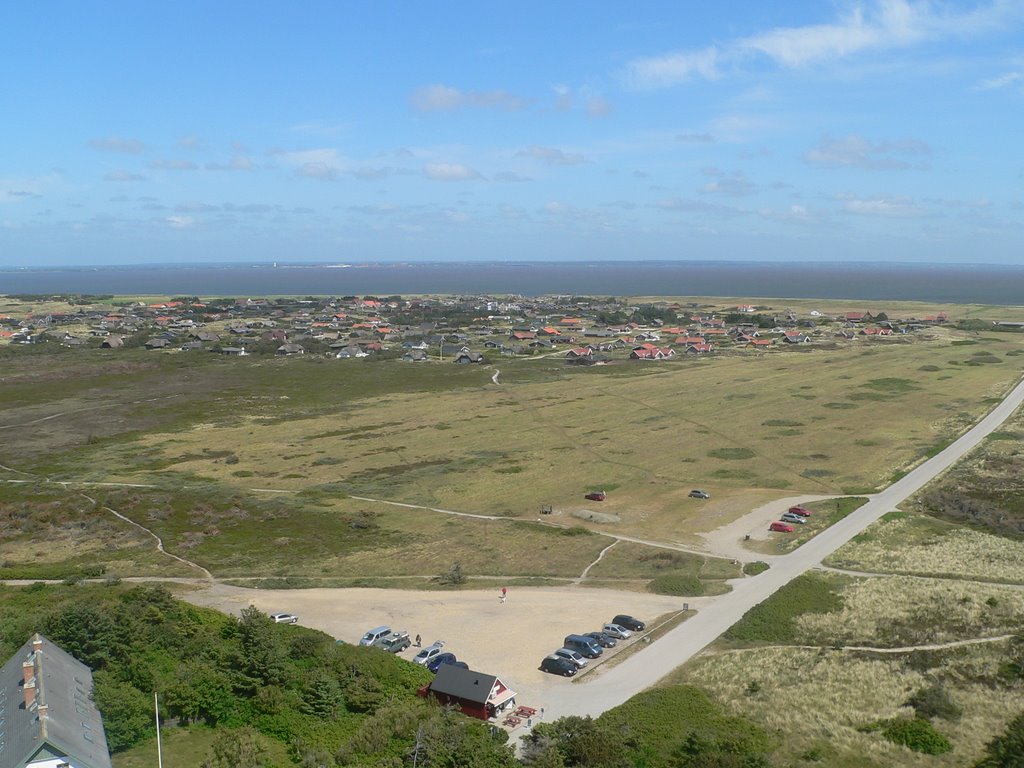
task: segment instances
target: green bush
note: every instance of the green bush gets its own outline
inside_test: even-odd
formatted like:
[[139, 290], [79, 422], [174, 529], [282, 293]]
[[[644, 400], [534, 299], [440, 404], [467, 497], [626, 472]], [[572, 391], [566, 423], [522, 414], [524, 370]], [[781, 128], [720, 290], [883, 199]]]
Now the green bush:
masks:
[[795, 618], [804, 613], [830, 613], [842, 607], [842, 600], [833, 590], [832, 584], [822, 576], [811, 574], [802, 574], [779, 590], [771, 597], [747, 611], [742, 618], [725, 633], [725, 638], [745, 642], [793, 642], [796, 638]]
[[947, 753], [953, 750], [951, 742], [941, 732], [937, 731], [929, 720], [916, 718], [912, 719], [905, 719], [898, 718], [879, 723], [882, 735], [886, 740], [923, 754], [936, 755]]
[[763, 572], [767, 571], [770, 567], [768, 563], [761, 561], [756, 561], [754, 562], [745, 563], [743, 567], [743, 573], [748, 576], [755, 576]]
[[647, 584], [647, 591], [657, 594], [676, 596], [685, 596], [690, 597], [704, 595], [706, 591], [703, 583], [700, 579], [693, 575], [677, 572], [671, 572], [657, 576]]

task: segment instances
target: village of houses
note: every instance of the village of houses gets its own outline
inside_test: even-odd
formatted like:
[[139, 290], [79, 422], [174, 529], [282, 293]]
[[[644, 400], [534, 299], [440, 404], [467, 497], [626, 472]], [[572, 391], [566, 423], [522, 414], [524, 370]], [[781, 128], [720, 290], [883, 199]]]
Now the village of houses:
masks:
[[[264, 298], [202, 300], [191, 298], [154, 303], [88, 304], [74, 296], [76, 307], [60, 312], [43, 312], [42, 296], [37, 309], [0, 316], [0, 344], [52, 343], [66, 347], [114, 349], [135, 348], [178, 353], [207, 351], [229, 356], [262, 355], [294, 356], [312, 354], [342, 359], [376, 357], [412, 362], [481, 363], [499, 356], [562, 356], [568, 364], [591, 365], [630, 360], [659, 361], [679, 356], [702, 356], [731, 351], [765, 351], [794, 346], [830, 346], [849, 341], [902, 335], [950, 322], [946, 314], [897, 320], [860, 310], [828, 315], [813, 309], [801, 315], [792, 310], [775, 310], [747, 304], [709, 308], [705, 305], [672, 303], [629, 305], [620, 300], [582, 299], [573, 297], [505, 298], [477, 296], [448, 298], [355, 297], [314, 299]], [[44, 297], [49, 303], [70, 297]]]

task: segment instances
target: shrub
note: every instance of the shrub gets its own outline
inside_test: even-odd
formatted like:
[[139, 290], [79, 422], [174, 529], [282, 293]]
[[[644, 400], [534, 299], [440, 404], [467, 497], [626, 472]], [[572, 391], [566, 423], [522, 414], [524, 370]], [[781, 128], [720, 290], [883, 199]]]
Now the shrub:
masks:
[[914, 707], [917, 718], [939, 718], [949, 721], [959, 720], [963, 711], [951, 698], [944, 688], [937, 684], [922, 688], [915, 693], [904, 705]]
[[914, 751], [925, 754], [936, 755], [952, 752], [952, 744], [941, 732], [937, 731], [929, 720], [916, 718], [912, 719], [905, 719], [897, 718], [887, 721], [883, 721], [877, 724], [884, 738], [892, 743], [904, 746]]
[[740, 447], [722, 448], [709, 451], [707, 455], [710, 457], [726, 460], [744, 460], [753, 458], [755, 454], [752, 450]]
[[649, 582], [646, 590], [656, 594], [679, 596], [700, 596], [705, 594], [705, 587], [702, 581], [695, 576], [678, 572], [670, 572], [659, 576]]
[[746, 612], [742, 618], [726, 632], [725, 636], [730, 639], [747, 642], [765, 641], [770, 642], [791, 642], [795, 640], [796, 631], [795, 618], [804, 613], [830, 613], [842, 607], [842, 601], [825, 578], [812, 574], [803, 574], [777, 591], [774, 595]]
[[757, 561], [753, 562], [745, 563], [743, 567], [743, 573], [748, 576], [755, 576], [766, 571], [770, 568], [769, 564], [763, 561]]

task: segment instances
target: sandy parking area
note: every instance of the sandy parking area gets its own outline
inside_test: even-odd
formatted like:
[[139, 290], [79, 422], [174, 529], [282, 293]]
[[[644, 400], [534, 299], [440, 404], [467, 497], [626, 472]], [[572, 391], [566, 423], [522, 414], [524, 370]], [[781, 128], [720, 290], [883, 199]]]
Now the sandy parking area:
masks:
[[[424, 646], [438, 639], [445, 641], [445, 647], [476, 670], [497, 675], [520, 694], [516, 701], [539, 708], [545, 706], [546, 693], [553, 686], [571, 686], [570, 680], [539, 672], [540, 659], [560, 646], [566, 634], [596, 630], [617, 613], [627, 613], [648, 622], [664, 614], [679, 611], [684, 601], [695, 607], [703, 600], [588, 588], [510, 588], [506, 603], [500, 603], [498, 590], [425, 591], [370, 589], [255, 590], [218, 584], [182, 595], [191, 602], [235, 614], [251, 604], [267, 612], [285, 611], [297, 614], [302, 625], [318, 629], [353, 644], [369, 629], [381, 625], [422, 635]], [[415, 648], [400, 654], [411, 660]]]

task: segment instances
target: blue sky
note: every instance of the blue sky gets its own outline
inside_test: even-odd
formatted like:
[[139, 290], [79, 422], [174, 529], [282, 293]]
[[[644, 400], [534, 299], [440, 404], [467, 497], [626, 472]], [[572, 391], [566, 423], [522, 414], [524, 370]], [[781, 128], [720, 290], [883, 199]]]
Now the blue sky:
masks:
[[446, 2], [41, 2], [0, 5], [0, 265], [48, 265], [176, 262], [711, 259], [1021, 263], [1024, 252], [1024, 3], [1019, 0], [933, 0], [653, 2]]

